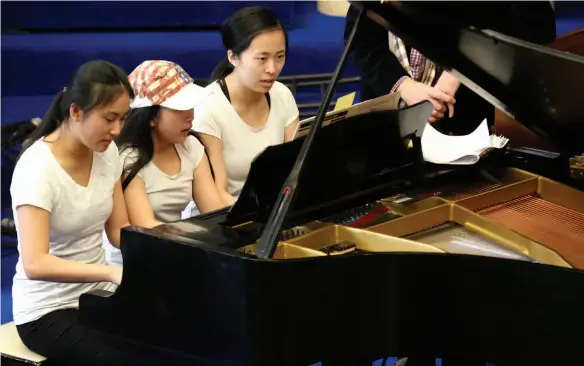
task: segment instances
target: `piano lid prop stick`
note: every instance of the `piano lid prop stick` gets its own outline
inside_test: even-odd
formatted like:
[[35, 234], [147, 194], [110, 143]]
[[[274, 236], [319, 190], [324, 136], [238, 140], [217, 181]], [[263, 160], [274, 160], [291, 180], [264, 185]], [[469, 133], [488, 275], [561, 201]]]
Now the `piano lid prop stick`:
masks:
[[271, 258], [275, 252], [278, 242], [278, 237], [285, 219], [287, 213], [294, 199], [298, 183], [299, 177], [302, 172], [303, 166], [309, 151], [322, 124], [331, 102], [334, 92], [347, 59], [351, 47], [354, 40], [357, 29], [362, 18], [365, 14], [363, 10], [360, 10], [358, 17], [352, 29], [341, 57], [335, 71], [329, 84], [323, 100], [317, 112], [313, 123], [306, 137], [293, 167], [282, 188], [277, 200], [276, 201], [260, 238], [259, 245], [256, 255], [260, 258]]

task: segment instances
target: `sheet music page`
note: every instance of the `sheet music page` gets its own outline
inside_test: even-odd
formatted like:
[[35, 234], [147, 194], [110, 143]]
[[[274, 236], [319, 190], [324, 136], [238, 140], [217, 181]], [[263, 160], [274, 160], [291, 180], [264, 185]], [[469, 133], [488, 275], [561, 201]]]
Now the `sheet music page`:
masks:
[[470, 134], [462, 136], [453, 136], [445, 135], [436, 130], [431, 124], [427, 124], [421, 139], [424, 160], [434, 163], [441, 164], [472, 165], [478, 161], [482, 152], [491, 147], [495, 147], [499, 148], [503, 146], [492, 146], [487, 122], [486, 119]]
[[[394, 110], [398, 109], [398, 103], [400, 99], [400, 93], [396, 92], [373, 99], [358, 103], [354, 105], [340, 109], [327, 112], [322, 127], [327, 126], [331, 124], [347, 118], [363, 114], [386, 110]], [[300, 121], [294, 135], [294, 139], [301, 137], [306, 135], [315, 118], [314, 116]], [[351, 98], [351, 94], [349, 94], [346, 101]]]

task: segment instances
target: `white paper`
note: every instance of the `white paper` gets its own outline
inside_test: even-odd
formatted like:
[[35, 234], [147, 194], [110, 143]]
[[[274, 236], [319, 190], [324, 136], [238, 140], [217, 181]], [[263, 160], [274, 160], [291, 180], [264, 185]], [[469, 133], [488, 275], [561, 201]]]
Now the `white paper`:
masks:
[[453, 136], [445, 135], [436, 130], [431, 124], [427, 124], [422, 135], [421, 141], [424, 160], [430, 162], [438, 164], [466, 165], [470, 165], [474, 164], [480, 160], [480, 154], [490, 147], [501, 148], [505, 146], [509, 139], [497, 136], [490, 136], [486, 118], [471, 134], [460, 136]]

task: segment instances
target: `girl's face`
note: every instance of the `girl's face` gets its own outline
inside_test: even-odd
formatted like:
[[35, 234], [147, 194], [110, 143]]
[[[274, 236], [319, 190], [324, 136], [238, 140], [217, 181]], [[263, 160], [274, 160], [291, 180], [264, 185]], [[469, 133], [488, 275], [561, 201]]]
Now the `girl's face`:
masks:
[[192, 109], [181, 111], [162, 107], [155, 120], [151, 121], [151, 126], [160, 139], [169, 143], [176, 144], [184, 143], [192, 126], [192, 124], [194, 117], [194, 109]]
[[273, 84], [280, 74], [285, 63], [286, 44], [283, 30], [278, 29], [261, 33], [254, 38], [249, 47], [238, 56], [229, 51], [228, 56], [229, 60], [234, 66], [234, 72], [244, 86], [256, 92], [266, 93], [270, 90]]
[[97, 107], [86, 114], [76, 105], [70, 106], [70, 119], [76, 134], [81, 142], [91, 150], [98, 152], [102, 152], [106, 151], [113, 139], [120, 134], [121, 129], [130, 111], [130, 96], [125, 90], [113, 103], [107, 106]]

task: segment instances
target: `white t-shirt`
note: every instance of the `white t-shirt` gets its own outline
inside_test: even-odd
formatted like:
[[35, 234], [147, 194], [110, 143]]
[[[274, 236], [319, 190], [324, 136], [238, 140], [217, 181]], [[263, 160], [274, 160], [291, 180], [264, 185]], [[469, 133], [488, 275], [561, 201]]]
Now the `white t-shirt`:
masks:
[[[113, 142], [104, 153], [94, 152], [90, 179], [87, 187], [79, 186], [61, 166], [52, 153], [46, 141], [38, 140], [23, 153], [14, 170], [11, 186], [12, 207], [17, 227], [18, 223], [16, 208], [22, 205], [31, 205], [50, 211], [50, 225], [49, 254], [72, 261], [90, 264], [106, 264], [105, 257], [102, 245], [102, 235], [106, 220], [110, 217], [113, 206], [113, 191], [122, 171], [117, 148]], [[99, 289], [113, 290], [117, 287], [110, 283], [62, 283], [32, 280], [28, 279], [24, 271], [22, 257], [19, 257], [12, 287], [14, 322], [18, 325], [36, 320], [49, 313], [59, 309], [78, 308], [80, 294]], [[21, 252], [20, 241], [17, 248]]]
[[195, 110], [193, 125], [195, 131], [208, 134], [222, 140], [223, 150], [223, 157], [228, 179], [228, 192], [235, 196], [239, 194], [247, 178], [252, 160], [268, 146], [284, 143], [285, 128], [294, 122], [299, 117], [299, 111], [291, 91], [283, 83], [275, 82], [269, 92], [271, 105], [268, 119], [262, 127], [255, 129], [244, 122], [239, 116], [221, 89], [219, 83], [215, 82], [206, 87], [207, 97]]
[[[181, 161], [181, 169], [179, 173], [174, 175], [168, 175], [162, 171], [151, 161], [136, 174], [144, 183], [147, 195], [156, 219], [162, 222], [171, 222], [181, 219], [181, 213], [193, 198], [193, 186], [194, 172], [204, 155], [204, 146], [193, 136], [188, 136], [185, 143], [174, 145]], [[128, 172], [131, 167], [138, 159], [138, 153], [136, 149], [127, 148], [120, 151], [120, 158], [124, 172]], [[106, 252], [106, 260], [110, 263], [122, 265], [123, 261], [120, 250], [111, 245], [108, 241], [104, 240], [104, 248]]]

